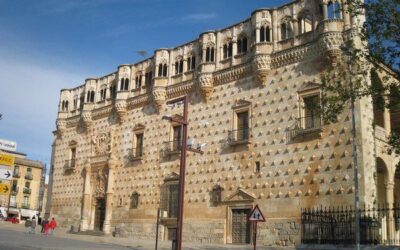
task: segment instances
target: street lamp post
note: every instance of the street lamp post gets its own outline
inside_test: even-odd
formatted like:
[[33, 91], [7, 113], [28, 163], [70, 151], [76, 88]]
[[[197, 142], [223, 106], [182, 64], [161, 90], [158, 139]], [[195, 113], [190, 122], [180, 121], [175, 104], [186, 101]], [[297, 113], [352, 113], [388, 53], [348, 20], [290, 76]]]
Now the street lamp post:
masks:
[[162, 117], [174, 122], [181, 124], [182, 128], [181, 149], [180, 168], [179, 181], [178, 209], [177, 227], [176, 236], [176, 248], [172, 250], [182, 250], [182, 233], [184, 201], [185, 176], [186, 161], [186, 157], [187, 151], [191, 151], [197, 153], [203, 153], [201, 149], [197, 149], [190, 147], [188, 149], [187, 143], [188, 135], [187, 131], [188, 125], [188, 96], [183, 97], [179, 98], [166, 102], [170, 105], [178, 103], [183, 103], [183, 119], [179, 120], [172, 117]]

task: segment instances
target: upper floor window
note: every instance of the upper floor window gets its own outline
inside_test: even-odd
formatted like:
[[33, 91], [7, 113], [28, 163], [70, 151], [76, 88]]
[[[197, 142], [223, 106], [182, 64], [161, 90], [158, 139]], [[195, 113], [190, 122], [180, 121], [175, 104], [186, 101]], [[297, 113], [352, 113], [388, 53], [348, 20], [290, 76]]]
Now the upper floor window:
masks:
[[188, 57], [187, 60], [187, 70], [190, 71], [195, 69], [195, 65], [196, 59], [195, 61], [195, 56], [190, 56], [192, 57]]
[[237, 52], [238, 54], [242, 53], [246, 53], [247, 51], [247, 37], [242, 37], [237, 40]]
[[117, 94], [116, 87], [115, 83], [114, 85], [110, 86], [110, 95], [112, 99], [115, 99]]
[[215, 185], [212, 189], [212, 190], [210, 194], [211, 197], [210, 198], [211, 204], [214, 206], [218, 206], [222, 201], [222, 194], [223, 188], [219, 185]]
[[180, 150], [181, 149], [182, 131], [182, 126], [180, 125], [176, 125], [178, 126], [173, 126], [172, 136], [173, 138], [172, 147], [172, 151]]
[[270, 27], [268, 26], [261, 26], [259, 33], [260, 31], [260, 42], [271, 42]]
[[286, 18], [282, 21], [281, 26], [281, 40], [283, 40], [291, 38], [293, 34], [292, 29], [292, 24], [290, 18]]
[[129, 79], [127, 78], [122, 78], [120, 84], [120, 89], [121, 91], [125, 91], [129, 90]]
[[78, 96], [74, 97], [73, 104], [73, 108], [76, 109], [77, 109], [78, 103], [78, 97], [76, 97]]
[[93, 103], [95, 99], [95, 91], [91, 90], [93, 91], [89, 91], [88, 90], [87, 95], [86, 101], [89, 103]]
[[341, 11], [339, 2], [335, 1], [330, 1], [328, 4], [327, 9], [328, 7], [328, 19], [341, 19], [341, 15], [340, 11]]
[[228, 140], [231, 145], [243, 144], [243, 143], [247, 144], [250, 143], [250, 131], [251, 133], [250, 124], [251, 102], [249, 102], [244, 100], [240, 100], [235, 103], [235, 105], [233, 108], [234, 113], [233, 126], [233, 130], [229, 132], [229, 135]]
[[302, 99], [303, 103], [302, 110], [301, 126], [304, 129], [308, 129], [319, 128], [321, 127], [321, 123], [320, 106], [321, 108], [319, 92], [311, 95], [303, 96]]
[[178, 59], [175, 63], [175, 73], [176, 75], [179, 74], [183, 73], [183, 61], [182, 59]]
[[135, 79], [135, 87], [136, 89], [141, 88], [142, 84], [142, 75], [140, 74], [136, 76]]
[[165, 64], [161, 64], [161, 62], [158, 67], [158, 77], [167, 77], [168, 75], [168, 68], [167, 64], [163, 63]]
[[67, 101], [62, 101], [62, 111], [68, 111], [69, 102]]
[[136, 191], [132, 193], [131, 196], [130, 208], [133, 209], [137, 208], [139, 203], [139, 193], [137, 193]]
[[309, 32], [313, 30], [313, 23], [312, 25], [313, 20], [311, 15], [310, 14], [306, 14], [302, 16], [298, 19], [298, 34], [303, 34]]
[[145, 84], [147, 85], [151, 85], [152, 77], [152, 71], [145, 73]]
[[223, 57], [224, 59], [232, 57], [232, 42], [227, 42], [229, 43], [225, 43], [223, 46]]
[[208, 47], [206, 48], [206, 52], [205, 59], [206, 57], [206, 62], [214, 62], [215, 58], [214, 59], [215, 55], [215, 51], [214, 47]]
[[106, 89], [105, 87], [101, 89], [100, 94], [101, 101], [105, 100], [106, 99], [107, 87]]

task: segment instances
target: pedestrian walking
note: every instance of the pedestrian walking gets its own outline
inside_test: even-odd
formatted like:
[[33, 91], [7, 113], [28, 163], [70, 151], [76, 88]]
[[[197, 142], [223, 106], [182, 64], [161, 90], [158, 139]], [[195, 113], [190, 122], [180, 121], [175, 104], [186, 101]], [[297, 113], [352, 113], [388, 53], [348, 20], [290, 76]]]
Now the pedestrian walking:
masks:
[[57, 226], [56, 219], [55, 221], [54, 216], [51, 221], [50, 220], [49, 225], [51, 232], [52, 235], [55, 235], [55, 229]]
[[31, 229], [31, 220], [29, 219], [28, 218], [25, 222], [25, 233], [28, 234], [30, 233]]
[[43, 233], [44, 235], [45, 231], [45, 230], [48, 224], [48, 220], [45, 218], [44, 218], [41, 223], [41, 233]]
[[37, 224], [35, 216], [32, 218], [31, 227], [31, 233], [35, 234], [36, 233], [35, 229], [36, 231], [36, 226]]

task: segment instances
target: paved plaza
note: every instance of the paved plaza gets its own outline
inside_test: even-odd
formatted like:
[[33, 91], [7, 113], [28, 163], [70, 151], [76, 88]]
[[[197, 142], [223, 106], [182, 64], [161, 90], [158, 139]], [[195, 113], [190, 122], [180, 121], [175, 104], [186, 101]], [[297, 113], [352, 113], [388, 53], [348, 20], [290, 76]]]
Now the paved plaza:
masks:
[[[71, 234], [67, 233], [66, 229], [58, 229], [55, 236], [45, 236], [40, 234], [40, 227], [36, 228], [36, 234], [24, 234], [24, 225], [17, 225], [6, 222], [0, 222], [0, 249], [15, 250], [25, 250], [29, 249], [42, 250], [75, 249], [82, 249], [89, 250], [93, 249], [126, 250], [150, 250], [155, 249], [155, 245], [154, 241], [135, 240], [127, 238], [116, 238], [109, 236], [94, 236]], [[243, 250], [250, 250], [254, 248], [250, 245], [237, 246], [233, 245], [205, 245], [183, 242], [183, 249], [188, 250], [222, 250], [226, 249]], [[160, 241], [159, 244], [158, 250], [171, 250], [171, 241]], [[259, 246], [257, 250], [271, 250], [286, 249], [291, 250], [296, 249], [289, 247], [285, 248], [273, 247], [265, 247]]]

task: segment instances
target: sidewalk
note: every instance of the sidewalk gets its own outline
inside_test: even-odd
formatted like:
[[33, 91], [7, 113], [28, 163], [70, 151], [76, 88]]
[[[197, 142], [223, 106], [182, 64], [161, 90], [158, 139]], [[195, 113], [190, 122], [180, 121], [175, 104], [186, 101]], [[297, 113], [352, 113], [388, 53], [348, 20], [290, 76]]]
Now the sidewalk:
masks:
[[[43, 236], [46, 237], [50, 237], [71, 239], [84, 241], [88, 242], [99, 243], [105, 243], [117, 246], [123, 246], [133, 250], [150, 250], [155, 249], [155, 242], [151, 240], [136, 240], [129, 238], [123, 238], [119, 237], [117, 238], [110, 236], [90, 236], [86, 235], [72, 234], [68, 233], [65, 228], [57, 228], [56, 231], [56, 236]], [[224, 250], [228, 249], [239, 250], [252, 250], [254, 246], [250, 245], [214, 245], [194, 243], [187, 243], [183, 242], [183, 249], [188, 250]], [[24, 225], [20, 224], [12, 224], [8, 222], [0, 223], [0, 228], [2, 228], [15, 231], [24, 232]], [[172, 245], [171, 241], [158, 241], [158, 250], [171, 250]], [[294, 247], [271, 247], [257, 246], [257, 250], [294, 250]], [[36, 233], [40, 235], [40, 225], [36, 229]]]

